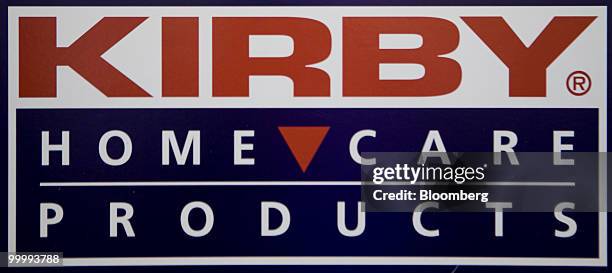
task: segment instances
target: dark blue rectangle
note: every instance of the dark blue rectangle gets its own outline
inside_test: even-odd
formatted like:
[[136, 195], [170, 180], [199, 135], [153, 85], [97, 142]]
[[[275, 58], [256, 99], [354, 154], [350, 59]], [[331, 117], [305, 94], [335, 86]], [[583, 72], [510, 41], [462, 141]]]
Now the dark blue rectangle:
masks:
[[[351, 159], [348, 148], [350, 137], [359, 130], [372, 129], [377, 131], [376, 138], [364, 139], [359, 147], [363, 151], [419, 151], [429, 130], [439, 130], [448, 151], [492, 151], [493, 130], [513, 130], [519, 137], [518, 151], [552, 151], [553, 130], [575, 130], [575, 137], [569, 140], [576, 151], [598, 151], [598, 109], [139, 109], [113, 109], [65, 110], [17, 110], [17, 251], [63, 251], [66, 257], [155, 256], [426, 256], [597, 257], [598, 238], [597, 213], [579, 213], [569, 214], [578, 222], [579, 231], [573, 238], [554, 238], [554, 230], [565, 227], [550, 213], [509, 213], [505, 216], [506, 230], [502, 238], [494, 237], [494, 213], [438, 213], [425, 216], [424, 224], [439, 228], [442, 236], [435, 238], [424, 238], [414, 231], [409, 213], [370, 213], [367, 217], [366, 231], [362, 236], [351, 238], [339, 235], [336, 225], [336, 202], [347, 201], [348, 226], [355, 226], [356, 203], [360, 198], [360, 186], [188, 187], [38, 187], [42, 181], [231, 181], [272, 180], [277, 181], [360, 180], [360, 166]], [[278, 130], [278, 126], [330, 126], [329, 131], [306, 172], [301, 171]], [[166, 166], [161, 165], [161, 130], [175, 130], [181, 144], [188, 130], [202, 130], [202, 165]], [[212, 233], [202, 238], [191, 238], [183, 233], [179, 218], [182, 207], [190, 201], [205, 201], [214, 209], [215, 221]], [[99, 136], [110, 130], [121, 130], [129, 134], [133, 144], [133, 155], [124, 166], [107, 166], [98, 155]], [[278, 201], [288, 206], [292, 214], [291, 227], [287, 233], [278, 237], [260, 237], [260, 201]], [[121, 228], [118, 238], [109, 238], [108, 202], [127, 202], [133, 205], [135, 214], [132, 220], [136, 238], [126, 238]], [[50, 166], [41, 166], [41, 131], [50, 131], [51, 143], [59, 143], [61, 130], [70, 131], [70, 166], [61, 166], [59, 152], [51, 152]], [[255, 151], [245, 154], [255, 158], [256, 166], [233, 166], [233, 130], [255, 130], [255, 137], [246, 141], [255, 145]], [[64, 209], [64, 218], [60, 224], [50, 227], [49, 238], [39, 238], [39, 206], [41, 202], [59, 203]], [[110, 144], [109, 151], [114, 156], [121, 154], [121, 143]], [[193, 226], [203, 225], [202, 215], [192, 215]]]

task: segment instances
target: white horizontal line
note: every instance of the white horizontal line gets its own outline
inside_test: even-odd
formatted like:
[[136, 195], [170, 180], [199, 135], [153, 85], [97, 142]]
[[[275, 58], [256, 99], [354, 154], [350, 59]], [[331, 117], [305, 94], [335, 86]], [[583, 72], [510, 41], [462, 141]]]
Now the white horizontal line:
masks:
[[112, 182], [41, 182], [40, 187], [51, 186], [80, 187], [95, 186], [357, 186], [361, 185], [362, 181], [116, 181]]
[[[108, 187], [112, 186], [116, 187], [135, 186], [361, 186], [363, 181], [116, 181], [110, 182], [106, 181], [100, 182], [86, 182], [76, 181], [74, 182], [40, 182], [39, 187]], [[524, 181], [496, 181], [494, 182], [481, 182], [466, 184], [445, 183], [437, 182], [418, 182], [414, 185], [439, 185], [476, 186], [482, 185], [485, 186], [538, 186], [571, 187], [575, 186], [575, 182], [562, 182], [556, 181], [546, 182]], [[385, 182], [381, 185], [409, 185], [409, 182]]]
[[[468, 183], [462, 184], [454, 184], [460, 186], [477, 186], [481, 185], [496, 186], [546, 186], [567, 187], [574, 187], [576, 182], [566, 181], [551, 181], [543, 182], [537, 181], [539, 182], [531, 181], [496, 181], [494, 182], [478, 182], [467, 184]], [[424, 185], [442, 185], [438, 182], [418, 182], [415, 184]]]
[[519, 265], [542, 266], [606, 266], [605, 260], [598, 258], [557, 258], [523, 257], [437, 257], [415, 256], [410, 257], [392, 256], [382, 256], [378, 257], [366, 256], [282, 256], [275, 257], [264, 256], [246, 256], [242, 257], [119, 257], [97, 258], [64, 258], [63, 266], [150, 266], [173, 265], [295, 265], [458, 265]]

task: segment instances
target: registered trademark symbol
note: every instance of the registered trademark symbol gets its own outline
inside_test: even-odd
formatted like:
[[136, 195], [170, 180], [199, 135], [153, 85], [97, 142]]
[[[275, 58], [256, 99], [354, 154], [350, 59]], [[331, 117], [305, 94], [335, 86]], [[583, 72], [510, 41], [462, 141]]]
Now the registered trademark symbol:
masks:
[[567, 78], [566, 83], [566, 87], [568, 91], [572, 94], [576, 96], [581, 96], [586, 94], [590, 90], [592, 85], [590, 76], [586, 72], [582, 71], [573, 71]]

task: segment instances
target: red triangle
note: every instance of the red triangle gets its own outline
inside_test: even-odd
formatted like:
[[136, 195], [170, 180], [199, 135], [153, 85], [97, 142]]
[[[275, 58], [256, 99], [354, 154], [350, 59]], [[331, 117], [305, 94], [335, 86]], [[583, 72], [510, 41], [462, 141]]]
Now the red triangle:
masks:
[[278, 128], [294, 157], [300, 166], [302, 171], [305, 172], [325, 137], [330, 127], [320, 126], [307, 126], [285, 127], [279, 127]]

